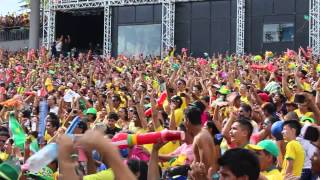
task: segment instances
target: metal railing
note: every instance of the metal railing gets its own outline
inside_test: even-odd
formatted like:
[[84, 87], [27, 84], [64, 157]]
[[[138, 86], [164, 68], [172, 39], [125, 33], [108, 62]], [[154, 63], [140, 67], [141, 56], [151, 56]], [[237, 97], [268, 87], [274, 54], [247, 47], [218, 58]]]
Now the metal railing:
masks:
[[24, 27], [20, 28], [14, 28], [0, 29], [0, 41], [9, 41], [20, 40], [24, 40], [29, 38], [29, 28], [27, 27]]

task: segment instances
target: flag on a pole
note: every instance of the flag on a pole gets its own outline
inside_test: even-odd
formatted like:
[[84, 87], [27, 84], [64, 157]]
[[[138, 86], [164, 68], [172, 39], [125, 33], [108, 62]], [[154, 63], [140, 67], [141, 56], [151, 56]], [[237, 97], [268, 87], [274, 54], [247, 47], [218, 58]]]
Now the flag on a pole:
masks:
[[13, 112], [11, 112], [9, 116], [9, 127], [13, 137], [13, 140], [16, 146], [20, 148], [22, 151], [24, 148], [25, 141], [26, 139], [26, 135], [23, 129], [20, 124], [15, 117]]

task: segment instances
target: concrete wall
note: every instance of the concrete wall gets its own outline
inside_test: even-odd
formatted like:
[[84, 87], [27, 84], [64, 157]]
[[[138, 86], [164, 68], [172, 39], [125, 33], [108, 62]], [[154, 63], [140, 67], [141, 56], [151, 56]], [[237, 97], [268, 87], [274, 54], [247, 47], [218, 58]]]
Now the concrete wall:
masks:
[[[29, 45], [29, 40], [18, 40], [16, 41], [0, 41], [0, 48], [9, 50], [16, 51], [20, 49], [27, 48]], [[42, 41], [40, 39], [40, 45]]]

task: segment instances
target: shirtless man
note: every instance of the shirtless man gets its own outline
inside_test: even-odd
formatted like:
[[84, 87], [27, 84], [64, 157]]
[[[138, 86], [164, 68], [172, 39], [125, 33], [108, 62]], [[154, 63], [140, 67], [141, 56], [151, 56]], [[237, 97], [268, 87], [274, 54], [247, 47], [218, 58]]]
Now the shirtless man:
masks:
[[[185, 116], [184, 123], [187, 131], [193, 138], [194, 136], [193, 146], [194, 160], [193, 164], [196, 163], [200, 163], [204, 165], [204, 171], [200, 174], [204, 177], [211, 177], [211, 174], [217, 171], [218, 167], [217, 162], [218, 156], [215, 148], [214, 147], [214, 142], [211, 135], [210, 134], [207, 130], [202, 128], [201, 123], [201, 113], [199, 109], [193, 106], [189, 106], [185, 111]], [[189, 173], [192, 179], [202, 179], [199, 177], [192, 177], [192, 171]], [[208, 173], [209, 168], [210, 172]]]

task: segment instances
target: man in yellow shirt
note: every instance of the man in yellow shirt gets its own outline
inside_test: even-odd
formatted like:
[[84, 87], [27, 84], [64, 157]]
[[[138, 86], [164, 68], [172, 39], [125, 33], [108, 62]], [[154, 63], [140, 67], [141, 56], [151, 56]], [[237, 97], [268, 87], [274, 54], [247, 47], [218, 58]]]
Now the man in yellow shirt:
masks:
[[259, 158], [260, 168], [260, 175], [261, 179], [274, 180], [282, 180], [283, 178], [280, 172], [276, 167], [277, 158], [279, 154], [279, 150], [276, 144], [271, 140], [264, 140], [255, 145], [252, 144], [248, 145], [248, 149], [255, 150]]
[[302, 170], [304, 163], [305, 154], [304, 150], [302, 146], [296, 139], [297, 136], [299, 136], [301, 128], [301, 124], [298, 121], [294, 120], [288, 120], [290, 121], [285, 121], [283, 124], [283, 130], [282, 132], [284, 140], [287, 141], [286, 150], [284, 157], [281, 174], [282, 173], [283, 176], [290, 174], [294, 176], [299, 177], [301, 176]]

